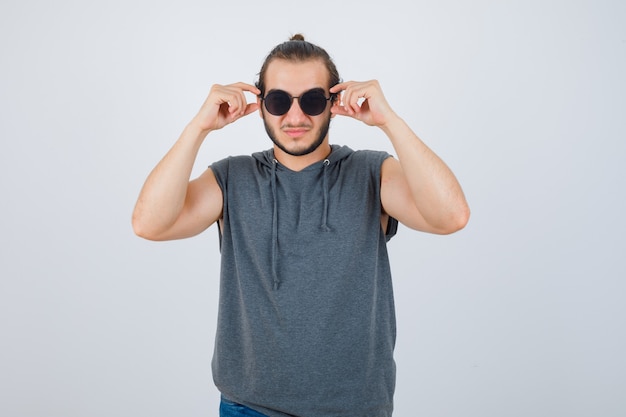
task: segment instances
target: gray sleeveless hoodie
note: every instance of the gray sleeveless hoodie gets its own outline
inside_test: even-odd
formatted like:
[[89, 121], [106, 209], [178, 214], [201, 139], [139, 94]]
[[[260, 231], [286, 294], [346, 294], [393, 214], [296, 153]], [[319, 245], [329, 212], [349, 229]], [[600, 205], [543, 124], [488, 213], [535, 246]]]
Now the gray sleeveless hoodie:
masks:
[[355, 151], [334, 145], [330, 157], [297, 173], [277, 163], [271, 150], [247, 156], [230, 157], [215, 163], [211, 167], [223, 192], [224, 200], [223, 222], [220, 227], [221, 271], [218, 324], [212, 368], [216, 385], [225, 397], [272, 417], [389, 417], [392, 411], [395, 382], [395, 364], [393, 358], [396, 330], [391, 276], [385, 242], [395, 234], [398, 222], [391, 218], [386, 232], [381, 229], [380, 168], [388, 153], [373, 151]]

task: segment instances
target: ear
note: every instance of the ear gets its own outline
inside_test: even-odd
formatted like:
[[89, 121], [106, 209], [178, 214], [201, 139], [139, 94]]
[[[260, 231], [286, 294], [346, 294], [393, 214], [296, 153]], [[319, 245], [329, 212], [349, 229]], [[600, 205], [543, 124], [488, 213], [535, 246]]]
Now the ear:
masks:
[[257, 96], [257, 102], [259, 115], [263, 120], [263, 103], [260, 96]]
[[[340, 101], [341, 101], [339, 93], [338, 92], [335, 96], [334, 100], [331, 100], [331, 108], [340, 105]], [[329, 117], [333, 118], [337, 115], [331, 111], [331, 116]]]

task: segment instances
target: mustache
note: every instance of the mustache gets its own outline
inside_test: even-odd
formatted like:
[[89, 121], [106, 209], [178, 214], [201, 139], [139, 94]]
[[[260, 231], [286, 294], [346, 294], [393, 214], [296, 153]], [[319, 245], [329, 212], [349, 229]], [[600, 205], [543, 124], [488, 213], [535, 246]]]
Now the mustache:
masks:
[[281, 125], [281, 129], [289, 129], [306, 128], [308, 129], [312, 127], [310, 124], [302, 123], [294, 125], [295, 124], [287, 124]]

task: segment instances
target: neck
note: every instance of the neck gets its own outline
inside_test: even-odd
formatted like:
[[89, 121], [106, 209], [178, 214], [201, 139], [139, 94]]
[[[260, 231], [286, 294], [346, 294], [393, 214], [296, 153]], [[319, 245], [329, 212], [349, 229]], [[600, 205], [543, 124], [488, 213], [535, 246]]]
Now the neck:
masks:
[[332, 150], [327, 138], [319, 147], [309, 154], [298, 156], [291, 155], [285, 152], [276, 146], [274, 146], [274, 156], [280, 164], [293, 171], [299, 171], [313, 164], [321, 161], [327, 158], [330, 154]]

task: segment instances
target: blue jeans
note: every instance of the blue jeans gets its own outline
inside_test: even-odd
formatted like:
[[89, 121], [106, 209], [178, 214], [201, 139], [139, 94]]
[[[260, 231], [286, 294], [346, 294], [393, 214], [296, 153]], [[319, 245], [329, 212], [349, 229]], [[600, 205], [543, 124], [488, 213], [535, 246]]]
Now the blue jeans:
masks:
[[267, 416], [249, 408], [243, 405], [235, 403], [227, 399], [222, 396], [220, 406], [220, 417], [267, 417]]

